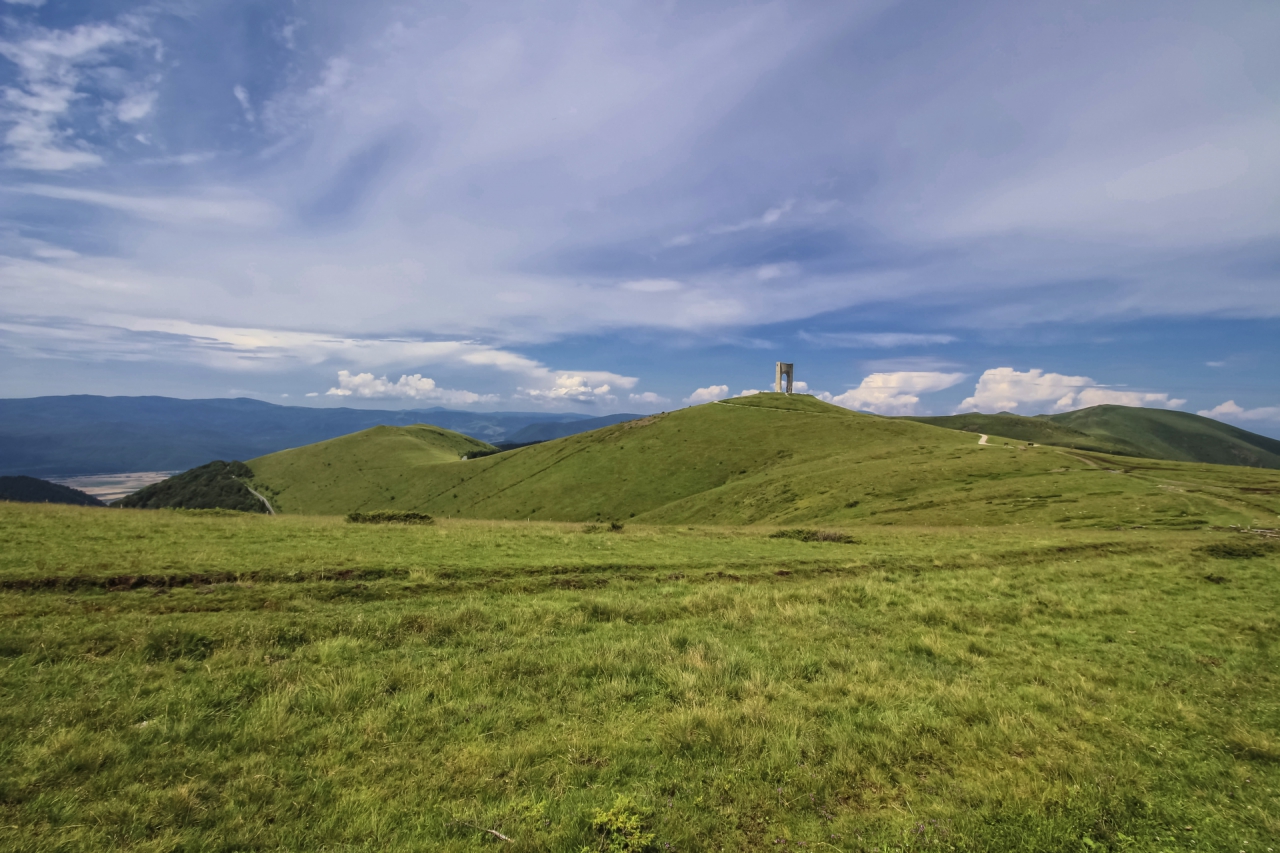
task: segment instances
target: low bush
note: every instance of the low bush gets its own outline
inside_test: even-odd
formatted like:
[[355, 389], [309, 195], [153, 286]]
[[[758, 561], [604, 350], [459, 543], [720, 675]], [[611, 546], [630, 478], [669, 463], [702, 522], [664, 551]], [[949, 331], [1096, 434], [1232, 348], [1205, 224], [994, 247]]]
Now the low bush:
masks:
[[799, 528], [791, 528], [777, 531], [769, 535], [772, 539], [792, 539], [805, 542], [831, 542], [847, 544], [854, 544], [856, 540], [849, 535], [841, 532]]
[[347, 521], [351, 523], [376, 524], [431, 524], [435, 521], [430, 515], [420, 512], [408, 511], [379, 510], [371, 512], [352, 512], [347, 515]]

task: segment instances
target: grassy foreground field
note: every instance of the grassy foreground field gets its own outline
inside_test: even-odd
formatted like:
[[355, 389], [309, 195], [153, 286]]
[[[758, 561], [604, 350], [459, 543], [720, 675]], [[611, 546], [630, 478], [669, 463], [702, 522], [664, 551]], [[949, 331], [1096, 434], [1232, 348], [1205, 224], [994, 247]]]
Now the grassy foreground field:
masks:
[[801, 850], [1268, 850], [1280, 835], [1280, 553], [1261, 535], [1236, 531], [848, 528], [853, 543], [769, 538], [769, 529], [608, 527], [450, 520], [433, 526], [351, 525], [334, 519], [0, 505], [0, 849], [27, 850]]

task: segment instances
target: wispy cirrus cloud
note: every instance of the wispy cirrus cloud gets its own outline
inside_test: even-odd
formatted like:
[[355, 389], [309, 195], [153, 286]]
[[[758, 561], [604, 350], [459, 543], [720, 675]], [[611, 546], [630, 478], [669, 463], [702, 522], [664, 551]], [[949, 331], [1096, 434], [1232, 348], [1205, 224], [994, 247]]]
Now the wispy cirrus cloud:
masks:
[[76, 109], [103, 116], [113, 116], [123, 122], [134, 123], [150, 113], [156, 93], [145, 87], [114, 93], [98, 79], [92, 93], [83, 88], [87, 79], [120, 52], [154, 44], [145, 34], [145, 25], [140, 18], [127, 16], [115, 22], [83, 24], [64, 30], [17, 26], [16, 37], [0, 41], [0, 54], [18, 67], [17, 81], [1, 90], [0, 122], [9, 125], [4, 137], [11, 165], [35, 171], [58, 172], [102, 165], [102, 155], [67, 123]]

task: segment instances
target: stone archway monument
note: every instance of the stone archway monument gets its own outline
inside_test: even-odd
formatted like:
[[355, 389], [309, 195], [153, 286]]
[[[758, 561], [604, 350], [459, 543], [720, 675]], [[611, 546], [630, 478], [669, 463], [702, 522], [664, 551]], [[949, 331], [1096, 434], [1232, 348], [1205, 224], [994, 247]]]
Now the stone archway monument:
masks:
[[[791, 394], [793, 386], [794, 364], [782, 362], [776, 362], [776, 377], [775, 388], [776, 392], [781, 393]], [[785, 389], [783, 382], [785, 376]]]

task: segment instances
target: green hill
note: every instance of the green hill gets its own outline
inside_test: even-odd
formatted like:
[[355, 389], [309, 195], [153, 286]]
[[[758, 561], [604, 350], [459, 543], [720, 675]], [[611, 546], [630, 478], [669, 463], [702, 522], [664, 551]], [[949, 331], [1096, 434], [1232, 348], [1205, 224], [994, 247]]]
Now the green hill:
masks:
[[87, 506], [104, 506], [103, 502], [91, 495], [77, 489], [28, 476], [0, 476], [0, 501], [39, 503], [52, 503]]
[[1219, 421], [1188, 413], [1159, 409], [1105, 405], [1054, 415], [1027, 417], [1009, 413], [991, 414], [974, 413], [939, 417], [915, 417], [910, 420], [956, 430], [1077, 449], [1166, 460], [1280, 469], [1280, 441], [1255, 434]]
[[1179, 461], [1280, 469], [1280, 440], [1264, 437], [1216, 420], [1189, 413], [1168, 410], [1104, 405], [1046, 417], [1056, 424], [1086, 433], [1101, 441], [1107, 440], [1136, 447], [1145, 456]]
[[430, 425], [421, 424], [401, 427], [379, 426], [341, 437], [260, 457], [249, 462], [254, 474], [254, 486], [268, 495], [276, 511], [310, 514], [344, 514], [352, 511], [382, 509], [417, 509], [404, 499], [426, 475], [423, 470], [459, 460], [471, 454], [496, 452], [496, 447], [461, 434]]
[[1127, 442], [1093, 436], [1086, 432], [1042, 418], [1021, 416], [1006, 412], [998, 414], [970, 413], [950, 416], [930, 417], [911, 417], [907, 419], [936, 426], [978, 434], [984, 434], [1026, 442], [1123, 455], [1146, 456], [1137, 447]]
[[853, 412], [801, 395], [760, 394], [676, 411], [478, 459], [447, 462], [407, 438], [396, 438], [397, 457], [388, 458], [387, 441], [400, 431], [378, 435], [375, 430], [250, 461], [256, 482], [271, 490], [279, 510], [320, 515], [377, 509], [419, 510], [441, 517], [716, 524], [1053, 524], [1069, 526], [1201, 526], [1208, 523], [1274, 526], [1280, 507], [1280, 477], [1267, 472], [1123, 459], [1052, 447], [980, 446], [973, 435], [906, 420]]
[[114, 506], [142, 509], [221, 509], [260, 513], [269, 511], [262, 501], [244, 481], [252, 477], [252, 471], [242, 462], [214, 461], [150, 485], [115, 502]]

